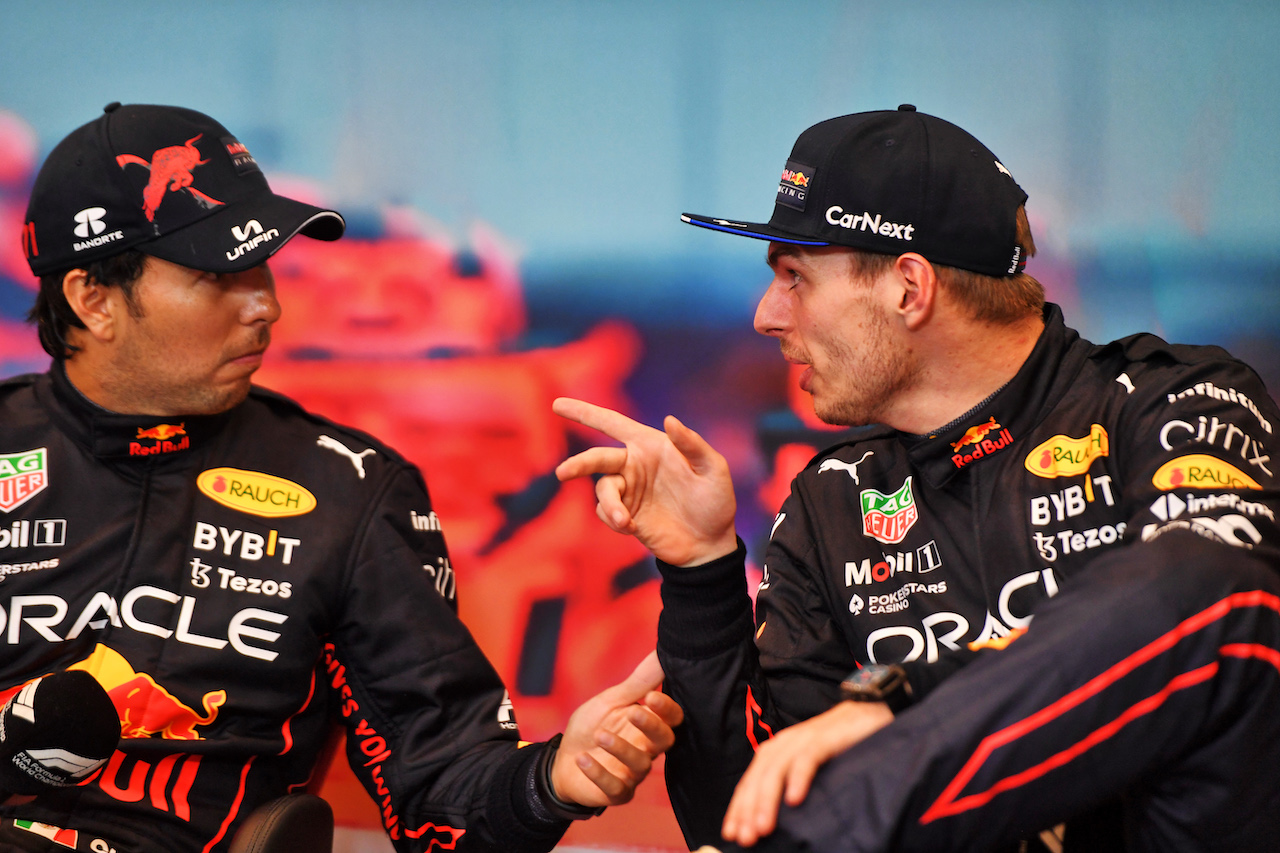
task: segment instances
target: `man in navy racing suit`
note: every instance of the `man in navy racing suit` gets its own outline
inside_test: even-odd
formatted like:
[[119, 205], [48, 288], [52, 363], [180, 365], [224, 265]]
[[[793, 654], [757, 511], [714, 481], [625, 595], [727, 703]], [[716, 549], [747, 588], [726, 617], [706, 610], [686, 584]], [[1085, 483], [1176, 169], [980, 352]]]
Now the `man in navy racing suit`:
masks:
[[599, 474], [600, 517], [616, 530], [635, 534], [659, 557], [664, 582], [658, 646], [670, 693], [689, 711], [666, 766], [673, 803], [690, 846], [728, 841], [782, 851], [992, 850], [1049, 832], [1044, 844], [1076, 850], [1264, 850], [1280, 839], [1280, 615], [1275, 434], [1280, 412], [1253, 371], [1218, 348], [1174, 346], [1144, 334], [1099, 347], [1079, 338], [1022, 267], [1034, 249], [1023, 206], [1027, 197], [995, 155], [961, 128], [906, 107], [820, 122], [800, 136], [786, 164], [769, 224], [684, 216], [691, 224], [770, 241], [767, 259], [775, 275], [756, 312], [756, 330], [777, 338], [823, 421], [867, 427], [857, 438], [821, 452], [797, 478], [774, 523], [754, 615], [743, 581], [744, 549], [734, 533], [732, 488], [723, 458], [674, 418], [659, 432], [583, 402], [558, 400], [556, 411], [624, 441], [624, 448], [596, 448], [562, 463], [561, 477]]
[[36, 677], [66, 669], [85, 669], [103, 685], [119, 713], [123, 737], [115, 754], [83, 783], [0, 805], [0, 850], [222, 851], [255, 807], [307, 785], [334, 721], [345, 726], [348, 759], [380, 809], [387, 833], [400, 850], [549, 850], [573, 820], [628, 800], [656, 754], [669, 745], [680, 708], [655, 690], [661, 675], [655, 661], [577, 709], [560, 740], [524, 746], [503, 684], [456, 615], [454, 571], [419, 471], [376, 439], [305, 412], [291, 400], [250, 385], [280, 312], [266, 258], [299, 232], [318, 239], [337, 240], [345, 227], [340, 215], [273, 194], [247, 148], [208, 116], [180, 108], [114, 105], [54, 148], [35, 182], [22, 241], [42, 289], [32, 314], [54, 363], [47, 374], [17, 377], [0, 384], [0, 587], [0, 682], [7, 698]]

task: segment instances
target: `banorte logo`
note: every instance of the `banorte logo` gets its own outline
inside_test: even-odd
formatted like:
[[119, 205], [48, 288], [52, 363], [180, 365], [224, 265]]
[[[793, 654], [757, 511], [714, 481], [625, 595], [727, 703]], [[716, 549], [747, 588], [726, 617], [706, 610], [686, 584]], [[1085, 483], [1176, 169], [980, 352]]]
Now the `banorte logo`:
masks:
[[302, 486], [289, 480], [268, 474], [227, 467], [220, 467], [202, 472], [197, 478], [197, 486], [202, 493], [221, 505], [243, 512], [264, 517], [285, 517], [305, 514], [317, 507], [317, 500], [311, 492]]
[[[217, 718], [219, 708], [227, 701], [225, 690], [208, 691], [202, 698], [204, 716], [176, 698], [149, 675], [135, 671], [126, 659], [116, 651], [98, 643], [90, 657], [68, 666], [66, 670], [81, 670], [89, 673], [101, 684], [116, 708], [121, 724], [121, 737], [133, 739], [157, 736], [172, 740], [203, 740], [195, 728], [211, 725]], [[0, 706], [23, 688], [25, 683], [0, 692]]]
[[1075, 476], [1086, 473], [1095, 459], [1109, 455], [1109, 438], [1104, 426], [1095, 423], [1091, 426], [1089, 434], [1080, 438], [1072, 438], [1064, 434], [1055, 435], [1035, 447], [1024, 460], [1024, 467], [1031, 473], [1046, 479]]
[[154, 221], [155, 214], [168, 192], [187, 191], [201, 204], [207, 208], [225, 204], [194, 188], [192, 170], [196, 167], [210, 162], [200, 158], [200, 153], [195, 144], [204, 134], [199, 134], [181, 145], [169, 146], [155, 151], [150, 162], [136, 155], [124, 154], [116, 156], [117, 162], [121, 169], [130, 164], [143, 166], [150, 171], [150, 178], [144, 190], [144, 210], [149, 221]]

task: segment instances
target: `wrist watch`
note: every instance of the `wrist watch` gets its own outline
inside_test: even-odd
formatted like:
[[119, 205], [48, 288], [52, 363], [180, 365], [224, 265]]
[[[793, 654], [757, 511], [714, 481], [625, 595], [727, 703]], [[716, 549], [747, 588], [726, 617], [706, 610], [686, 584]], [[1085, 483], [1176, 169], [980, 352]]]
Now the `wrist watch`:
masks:
[[914, 703], [914, 697], [905, 671], [902, 666], [870, 663], [861, 665], [847, 676], [841, 683], [841, 690], [847, 699], [866, 702], [880, 701], [886, 703], [895, 715]]
[[535, 786], [542, 803], [555, 818], [563, 820], [581, 820], [601, 815], [606, 807], [592, 807], [562, 800], [556, 793], [551, 778], [551, 769], [563, 735], [557, 733], [547, 744], [540, 757], [538, 766], [535, 771]]

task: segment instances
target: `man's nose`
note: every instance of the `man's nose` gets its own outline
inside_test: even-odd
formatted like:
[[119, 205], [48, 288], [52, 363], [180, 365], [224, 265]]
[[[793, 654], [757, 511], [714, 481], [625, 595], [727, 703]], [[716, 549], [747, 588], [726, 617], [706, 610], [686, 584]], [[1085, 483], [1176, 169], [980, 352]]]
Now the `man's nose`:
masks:
[[756, 310], [753, 324], [756, 331], [761, 334], [775, 336], [781, 334], [785, 329], [788, 312], [786, 308], [787, 298], [785, 290], [775, 277], [764, 294], [761, 298]]

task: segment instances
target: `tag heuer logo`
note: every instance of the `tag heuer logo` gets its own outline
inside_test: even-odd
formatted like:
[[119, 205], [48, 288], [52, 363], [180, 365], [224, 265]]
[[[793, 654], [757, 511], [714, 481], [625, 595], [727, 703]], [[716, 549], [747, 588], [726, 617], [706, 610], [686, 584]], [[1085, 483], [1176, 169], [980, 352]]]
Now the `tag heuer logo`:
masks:
[[918, 511], [911, 488], [912, 477], [907, 477], [901, 488], [892, 494], [886, 494], [874, 489], [863, 490], [860, 495], [864, 534], [886, 544], [900, 543], [918, 518]]
[[22, 452], [7, 454], [0, 454], [0, 511], [9, 512], [46, 488], [48, 481], [46, 461], [47, 448], [39, 448]]

